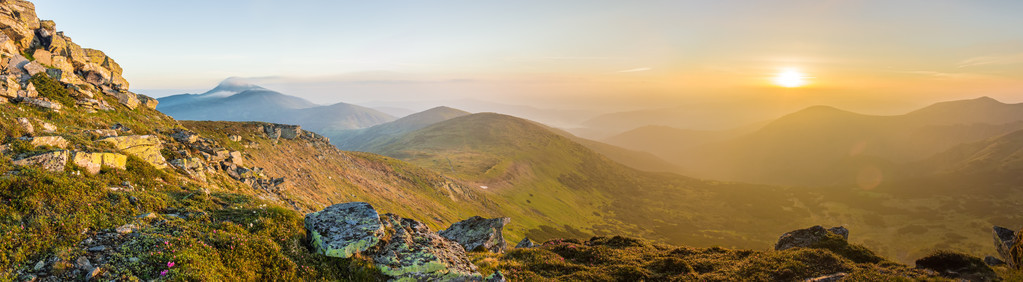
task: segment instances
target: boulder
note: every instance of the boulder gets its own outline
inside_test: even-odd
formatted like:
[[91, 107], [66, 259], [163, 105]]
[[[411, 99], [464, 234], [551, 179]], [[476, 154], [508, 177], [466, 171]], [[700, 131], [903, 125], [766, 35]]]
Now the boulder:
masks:
[[0, 83], [3, 88], [0, 92], [0, 96], [9, 98], [13, 98], [18, 97], [18, 93], [21, 89], [21, 85], [16, 76], [10, 75], [0, 78]]
[[915, 265], [917, 269], [926, 269], [934, 271], [947, 278], [957, 279], [961, 279], [969, 281], [994, 281], [998, 280], [997, 274], [980, 258], [956, 252], [946, 251], [939, 251], [915, 261]]
[[230, 151], [228, 161], [229, 161], [237, 165], [242, 166], [244, 165], [244, 161], [241, 152], [237, 151]]
[[136, 95], [141, 104], [146, 107], [150, 109], [155, 109], [157, 106], [159, 102], [157, 99], [145, 95], [137, 94]]
[[112, 153], [99, 153], [79, 152], [75, 152], [72, 158], [73, 163], [85, 169], [89, 174], [98, 174], [103, 166], [124, 170], [126, 167], [127, 156], [122, 154]]
[[394, 231], [387, 242], [371, 255], [376, 266], [384, 274], [396, 280], [428, 281], [479, 280], [481, 276], [466, 254], [464, 248], [456, 242], [447, 239], [433, 232], [424, 223], [390, 214], [386, 214], [380, 217], [380, 221], [388, 232]]
[[119, 136], [116, 130], [108, 129], [96, 129], [94, 130], [87, 130], [83, 132], [87, 134], [94, 138], [113, 137]]
[[40, 48], [41, 49], [36, 49], [33, 54], [33, 56], [35, 59], [39, 64], [52, 66], [53, 64], [52, 57], [52, 53], [44, 49]]
[[305, 224], [311, 244], [316, 252], [327, 256], [345, 258], [364, 251], [376, 245], [385, 232], [379, 216], [375, 209], [370, 204], [363, 202], [352, 202], [332, 205], [318, 212], [307, 214], [305, 218]]
[[273, 124], [267, 124], [263, 126], [264, 132], [269, 139], [276, 139], [280, 138], [287, 139], [294, 139], [302, 136], [303, 130], [302, 132], [301, 126], [297, 125]]
[[51, 101], [48, 99], [41, 97], [34, 98], [30, 97], [21, 97], [16, 100], [17, 102], [26, 104], [31, 105], [53, 111], [58, 112], [63, 108], [59, 103]]
[[993, 226], [993, 232], [994, 242], [997, 252], [1010, 267], [1017, 267], [1016, 263], [1017, 259], [1012, 252], [1012, 248], [1018, 243], [1017, 239], [1017, 235], [1015, 231], [1010, 229], [998, 226]]
[[140, 104], [140, 100], [139, 100], [137, 95], [133, 93], [125, 91], [111, 90], [105, 90], [102, 92], [116, 98], [122, 104], [126, 106], [130, 109], [135, 109]]
[[844, 240], [848, 240], [848, 230], [845, 228], [840, 226], [827, 229], [819, 225], [808, 228], [796, 230], [783, 234], [776, 243], [775, 250], [782, 250], [799, 247], [811, 247], [827, 239], [832, 236], [840, 237]]
[[21, 117], [23, 118], [17, 118], [17, 122], [19, 126], [21, 126], [23, 131], [24, 131], [28, 134], [33, 134], [34, 132], [34, 128], [32, 124], [28, 118], [27, 118]]
[[6, 68], [9, 74], [21, 74], [24, 66], [31, 62], [26, 58], [20, 54], [16, 54], [9, 59]]
[[992, 256], [987, 256], [984, 258], [984, 262], [990, 266], [997, 266], [1004, 265], [1007, 263], [1006, 262], [1002, 260]]
[[39, 73], [47, 72], [46, 71], [46, 67], [35, 61], [33, 61], [28, 63], [23, 66], [24, 69], [28, 74], [33, 76]]
[[504, 239], [502, 233], [503, 227], [510, 222], [510, 218], [504, 217], [500, 218], [486, 219], [479, 216], [475, 216], [468, 219], [455, 223], [447, 229], [439, 232], [439, 235], [459, 243], [468, 251], [487, 251], [495, 253], [500, 253], [504, 251], [507, 244]]
[[38, 166], [46, 170], [57, 172], [59, 171], [63, 171], [68, 159], [68, 152], [61, 150], [59, 151], [55, 151], [44, 153], [14, 161], [13, 164], [17, 166]]
[[161, 153], [162, 143], [158, 137], [151, 135], [135, 135], [131, 136], [126, 136], [110, 137], [99, 140], [111, 143], [120, 151], [138, 157], [159, 169], [167, 168], [167, 163]]
[[47, 146], [64, 149], [68, 145], [68, 141], [66, 141], [63, 137], [59, 136], [40, 136], [31, 139], [30, 144], [35, 147]]
[[199, 140], [199, 136], [192, 132], [178, 129], [174, 129], [176, 130], [170, 136], [177, 141], [181, 143], [189, 144], [197, 142]]
[[535, 244], [528, 238], [524, 238], [523, 240], [518, 243], [515, 247], [516, 248], [531, 248], [535, 247]]

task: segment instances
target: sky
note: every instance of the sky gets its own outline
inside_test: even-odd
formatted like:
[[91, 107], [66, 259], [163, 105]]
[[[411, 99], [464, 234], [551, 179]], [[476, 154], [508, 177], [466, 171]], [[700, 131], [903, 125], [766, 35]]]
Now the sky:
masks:
[[[781, 0], [777, 1], [611, 1], [607, 0], [425, 1], [264, 1], [220, 0], [216, 1], [34, 0], [40, 18], [55, 20], [58, 28], [82, 46], [102, 50], [121, 64], [133, 91], [158, 96], [188, 92], [202, 92], [228, 77], [245, 77], [267, 87], [322, 103], [344, 102], [383, 105], [393, 102], [469, 99], [553, 108], [617, 111], [707, 103], [781, 105], [786, 110], [820, 103], [868, 113], [896, 113], [938, 101], [989, 96], [1007, 102], [1023, 102], [1023, 1], [910, 0], [888, 1]], [[788, 70], [796, 70], [807, 84], [792, 88], [776, 85], [773, 78]]]

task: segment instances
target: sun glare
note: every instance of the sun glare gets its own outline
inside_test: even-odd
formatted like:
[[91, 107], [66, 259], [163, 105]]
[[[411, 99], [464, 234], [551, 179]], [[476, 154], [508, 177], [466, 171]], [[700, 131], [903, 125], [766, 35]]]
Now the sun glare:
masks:
[[774, 84], [783, 87], [792, 88], [804, 86], [808, 83], [807, 79], [809, 78], [808, 76], [796, 69], [791, 68], [787, 68], [778, 73], [773, 79]]

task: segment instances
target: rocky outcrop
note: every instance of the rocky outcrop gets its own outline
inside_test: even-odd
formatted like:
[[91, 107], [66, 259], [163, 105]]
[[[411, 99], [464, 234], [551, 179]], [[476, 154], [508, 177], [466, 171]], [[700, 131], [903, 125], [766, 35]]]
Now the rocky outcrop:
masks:
[[305, 224], [311, 244], [317, 253], [333, 257], [347, 258], [357, 253], [365, 251], [379, 242], [384, 233], [384, 228], [376, 211], [370, 204], [362, 202], [350, 202], [352, 203], [336, 204], [328, 207], [318, 212], [307, 214], [305, 218]]
[[[319, 253], [336, 257], [350, 257], [358, 253], [370, 258], [378, 269], [384, 274], [396, 280], [407, 280], [422, 281], [479, 280], [483, 279], [466, 254], [464, 248], [458, 243], [434, 233], [423, 223], [391, 214], [379, 215], [369, 203], [353, 202], [333, 205], [321, 211], [307, 215], [305, 223], [312, 247]], [[497, 281], [504, 276], [497, 275], [493, 281]]]
[[523, 238], [523, 240], [518, 243], [515, 247], [516, 248], [532, 248], [536, 246], [529, 238]]
[[68, 143], [63, 137], [59, 136], [38, 136], [40, 137], [35, 137], [31, 139], [30, 144], [34, 147], [38, 147], [47, 146], [55, 148], [59, 148], [63, 149], [67, 147]]
[[81, 167], [91, 174], [98, 174], [103, 166], [124, 170], [126, 167], [127, 156], [122, 154], [114, 153], [101, 153], [79, 152], [74, 152], [72, 159], [72, 163]]
[[433, 232], [423, 223], [391, 214], [386, 214], [380, 217], [385, 229], [394, 231], [389, 240], [377, 251], [371, 255], [375, 264], [385, 275], [401, 280], [409, 279], [419, 281], [442, 281], [479, 279], [480, 275], [466, 254], [464, 249], [457, 243], [440, 236]]
[[[29, 78], [40, 75], [47, 76], [64, 88], [77, 100], [74, 105], [86, 105], [90, 109], [104, 109], [110, 106], [97, 103], [93, 96], [92, 92], [102, 92], [115, 97], [123, 104], [133, 109], [139, 105], [155, 108], [157, 101], [152, 98], [130, 92], [128, 82], [122, 77], [122, 70], [118, 63], [101, 51], [81, 47], [57, 29], [53, 21], [41, 21], [35, 16], [34, 5], [26, 1], [18, 0], [5, 0], [0, 7], [0, 87], [0, 102], [10, 102], [24, 103], [59, 111], [62, 105], [38, 96]], [[22, 54], [31, 55], [31, 60]], [[49, 91], [60, 91], [51, 87]]]
[[161, 169], [167, 167], [167, 163], [160, 151], [162, 147], [162, 142], [158, 137], [151, 135], [136, 135], [132, 136], [126, 136], [110, 137], [99, 140], [113, 144], [119, 150], [124, 153], [136, 156], [149, 163], [155, 167]]
[[993, 233], [992, 233], [996, 250], [1002, 258], [1009, 266], [1014, 268], [1019, 267], [1016, 263], [1019, 259], [1013, 254], [1012, 249], [1016, 244], [1018, 244], [1016, 232], [1010, 229], [998, 226], [993, 226]]
[[842, 226], [825, 229], [823, 226], [814, 226], [810, 228], [796, 230], [783, 234], [779, 239], [775, 247], [775, 250], [784, 250], [799, 247], [811, 247], [833, 236], [841, 237], [844, 241], [848, 239], [848, 230]]
[[468, 219], [455, 223], [447, 229], [439, 232], [440, 235], [446, 238], [457, 242], [461, 245], [468, 251], [487, 251], [495, 253], [500, 253], [504, 251], [507, 245], [502, 234], [503, 227], [510, 222], [510, 218], [505, 217], [501, 218], [486, 219], [478, 216], [475, 216]]
[[25, 158], [19, 159], [14, 161], [13, 164], [17, 166], [37, 166], [43, 169], [56, 172], [63, 171], [67, 163], [69, 156], [68, 151], [61, 150], [59, 151], [54, 151], [40, 154]]

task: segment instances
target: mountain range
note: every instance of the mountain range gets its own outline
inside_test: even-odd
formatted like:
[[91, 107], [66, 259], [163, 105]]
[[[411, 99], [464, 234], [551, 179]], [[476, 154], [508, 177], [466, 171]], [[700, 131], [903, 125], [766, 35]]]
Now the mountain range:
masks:
[[158, 110], [178, 119], [187, 120], [258, 121], [297, 124], [330, 137], [331, 133], [343, 130], [363, 128], [394, 120], [394, 117], [374, 109], [346, 103], [338, 103], [324, 106], [318, 105], [301, 98], [287, 95], [252, 84], [238, 78], [228, 78], [212, 89], [202, 94], [181, 94], [159, 98]]

